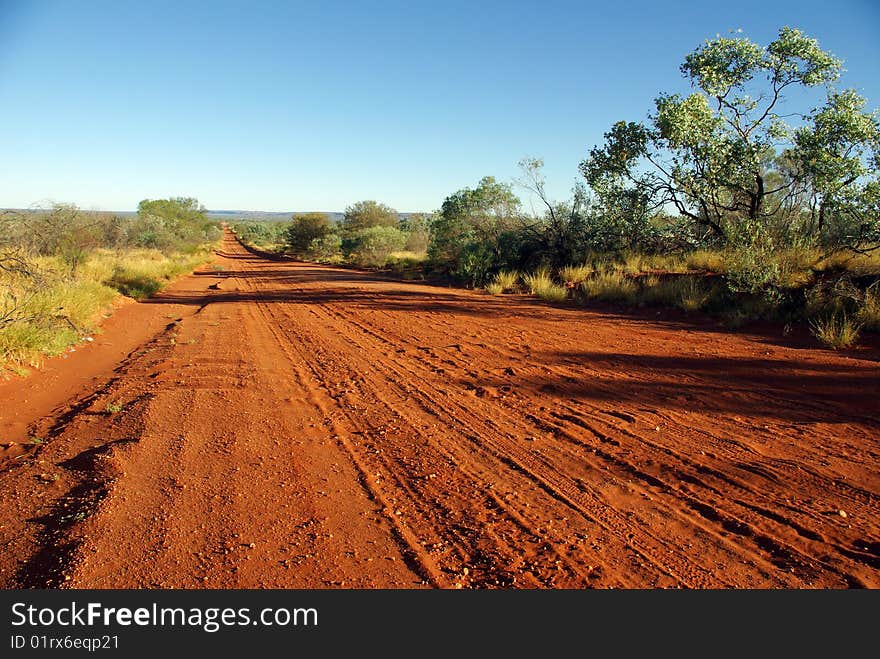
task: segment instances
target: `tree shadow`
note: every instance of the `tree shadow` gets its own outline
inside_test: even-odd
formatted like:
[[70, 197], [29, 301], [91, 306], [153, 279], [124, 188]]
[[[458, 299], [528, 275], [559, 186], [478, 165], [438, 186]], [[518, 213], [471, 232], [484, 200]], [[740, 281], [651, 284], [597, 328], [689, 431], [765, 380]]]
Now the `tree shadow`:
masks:
[[[480, 379], [480, 385], [501, 389], [506, 387], [532, 394], [576, 401], [608, 403], [610, 407], [630, 406], [645, 410], [653, 408], [715, 414], [757, 416], [789, 423], [857, 423], [880, 429], [880, 370], [870, 364], [824, 363], [804, 362], [787, 359], [769, 359], [613, 353], [577, 351], [533, 354], [531, 358], [539, 364], [571, 366], [571, 376], [549, 375], [545, 377], [493, 376]], [[462, 386], [473, 388], [473, 381], [462, 381]]]

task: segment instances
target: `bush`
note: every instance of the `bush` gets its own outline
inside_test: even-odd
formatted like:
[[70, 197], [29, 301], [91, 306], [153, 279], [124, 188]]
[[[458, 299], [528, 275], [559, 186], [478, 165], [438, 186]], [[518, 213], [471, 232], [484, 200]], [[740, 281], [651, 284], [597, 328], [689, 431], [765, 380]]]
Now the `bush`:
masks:
[[342, 256], [342, 240], [338, 233], [329, 233], [319, 238], [313, 239], [309, 246], [308, 253], [311, 257], [321, 262], [331, 262], [341, 260]]
[[551, 302], [565, 302], [568, 298], [568, 290], [564, 287], [551, 282], [550, 284], [540, 286], [536, 292], [539, 298]]
[[352, 204], [345, 209], [342, 224], [343, 233], [347, 236], [353, 236], [363, 230], [378, 227], [397, 228], [399, 223], [399, 215], [396, 210], [384, 204], [371, 200], [367, 200]]
[[287, 222], [271, 221], [251, 221], [234, 223], [231, 228], [241, 240], [246, 244], [259, 249], [275, 249], [279, 244], [286, 243], [285, 234], [289, 226]]
[[300, 257], [310, 255], [311, 246], [315, 241], [319, 241], [330, 233], [330, 218], [324, 213], [305, 213], [294, 215], [292, 223], [286, 228], [284, 235], [288, 249], [295, 255]]
[[376, 267], [385, 265], [391, 253], [402, 249], [406, 241], [406, 235], [398, 229], [390, 226], [373, 226], [356, 231], [350, 238], [343, 242], [343, 247], [347, 249], [348, 254], [352, 261], [359, 265]]

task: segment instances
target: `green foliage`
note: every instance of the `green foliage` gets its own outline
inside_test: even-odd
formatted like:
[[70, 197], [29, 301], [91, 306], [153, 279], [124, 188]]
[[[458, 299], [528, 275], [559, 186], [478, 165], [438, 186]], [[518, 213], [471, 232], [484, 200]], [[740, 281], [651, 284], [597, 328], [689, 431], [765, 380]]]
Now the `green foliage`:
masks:
[[505, 256], [512, 251], [504, 248], [515, 241], [516, 231], [522, 226], [518, 213], [520, 203], [509, 185], [499, 183], [492, 177], [484, 177], [474, 189], [464, 188], [446, 198], [442, 206], [441, 212], [432, 223], [428, 255], [435, 266], [444, 270], [474, 286], [484, 285], [492, 271], [506, 264]]
[[138, 247], [180, 251], [187, 247], [218, 239], [220, 234], [215, 223], [207, 219], [205, 208], [195, 198], [173, 198], [141, 201], [138, 206], [137, 216], [130, 231], [130, 241]]
[[858, 310], [858, 321], [864, 330], [875, 332], [880, 332], [880, 292], [877, 282], [865, 291], [860, 308]]
[[331, 230], [330, 218], [325, 213], [304, 213], [294, 215], [292, 223], [286, 228], [285, 237], [289, 250], [295, 255], [302, 256], [310, 255], [313, 243], [320, 244], [323, 238], [329, 234]]
[[349, 237], [364, 229], [376, 227], [398, 227], [399, 215], [397, 211], [384, 204], [371, 200], [367, 200], [354, 203], [345, 209], [342, 225], [343, 235]]
[[574, 265], [563, 267], [560, 271], [560, 277], [564, 283], [573, 287], [578, 286], [588, 279], [594, 272], [594, 268], [588, 264], [582, 265]]
[[436, 217], [434, 214], [429, 214], [420, 213], [416, 214], [412, 214], [400, 220], [400, 229], [406, 233], [407, 238], [404, 250], [416, 253], [423, 253], [427, 251], [429, 243], [431, 228]]
[[[662, 95], [655, 100], [656, 111], [647, 124], [619, 122], [605, 135], [605, 145], [592, 149], [580, 168], [599, 201], [603, 222], [613, 227], [628, 226], [637, 234], [646, 231], [645, 210], [668, 206], [721, 243], [735, 243], [742, 235], [749, 235], [757, 224], [778, 242], [797, 236], [823, 241], [827, 245], [859, 247], [880, 239], [880, 185], [877, 158], [880, 142], [877, 115], [865, 112], [865, 101], [852, 90], [836, 91], [829, 86], [839, 78], [841, 62], [820, 49], [816, 41], [787, 26], [764, 48], [742, 37], [712, 39], [687, 56], [681, 70], [697, 90], [688, 96]], [[806, 118], [802, 126], [791, 126], [788, 118], [798, 112], [786, 104], [788, 91], [825, 86], [828, 100], [821, 107], [799, 113]]]
[[582, 282], [580, 289], [580, 294], [587, 299], [594, 299], [609, 302], [633, 304], [637, 300], [638, 287], [632, 279], [619, 270], [611, 269], [598, 272], [592, 277]]
[[511, 292], [517, 289], [520, 278], [520, 273], [516, 271], [500, 271], [495, 276], [493, 282], [500, 287], [502, 292]]
[[325, 262], [330, 262], [342, 258], [342, 240], [340, 235], [336, 233], [328, 233], [320, 237], [313, 239], [309, 246], [308, 253], [310, 257], [318, 261]]
[[391, 253], [402, 249], [406, 241], [406, 235], [396, 227], [379, 225], [359, 229], [343, 241], [343, 248], [354, 262], [359, 265], [376, 267], [385, 265]]
[[279, 245], [286, 243], [286, 234], [289, 224], [281, 221], [248, 221], [233, 223], [232, 229], [240, 239], [249, 245], [261, 249], [275, 250]]
[[553, 302], [562, 302], [568, 299], [568, 289], [555, 283], [551, 277], [548, 269], [543, 268], [532, 274], [526, 275], [523, 278], [524, 283], [531, 293], [546, 301]]
[[111, 414], [115, 414], [121, 412], [124, 406], [122, 402], [118, 400], [116, 401], [112, 401], [107, 403], [105, 407], [106, 411]]
[[726, 280], [730, 290], [736, 293], [747, 293], [764, 297], [769, 303], [779, 303], [782, 295], [782, 270], [776, 256], [776, 246], [770, 234], [757, 222], [736, 227], [738, 233], [733, 248], [729, 251], [726, 263]]
[[0, 214], [0, 364], [11, 369], [18, 363], [36, 363], [43, 355], [59, 353], [94, 329], [101, 312], [109, 307], [119, 291], [137, 297], [144, 297], [155, 292], [175, 275], [188, 271], [206, 259], [209, 252], [198, 248], [196, 244], [178, 241], [184, 252], [131, 249], [140, 225], [139, 218], [129, 219], [106, 213], [87, 213], [69, 205], [57, 205], [48, 210]]

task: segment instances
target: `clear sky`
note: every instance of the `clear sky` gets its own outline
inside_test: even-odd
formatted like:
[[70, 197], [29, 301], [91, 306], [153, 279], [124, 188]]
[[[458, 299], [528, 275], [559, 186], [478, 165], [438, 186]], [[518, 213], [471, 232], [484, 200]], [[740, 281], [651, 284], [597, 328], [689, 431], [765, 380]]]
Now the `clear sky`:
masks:
[[490, 174], [507, 182], [517, 175], [516, 163], [524, 156], [543, 156], [550, 194], [564, 199], [577, 176], [577, 164], [615, 120], [643, 120], [658, 92], [687, 90], [677, 69], [685, 55], [707, 38], [739, 28], [759, 44], [772, 40], [781, 25], [798, 26], [846, 62], [841, 86], [858, 88], [873, 108], [880, 107], [880, 3], [875, 0], [739, 0], [735, 2], [602, 1], [460, 2], [456, 0], [260, 2], [71, 1], [21, 2], [0, 0], [0, 207], [25, 207], [50, 200], [109, 210], [130, 210], [143, 198], [194, 196], [211, 209], [338, 211], [358, 199], [377, 199], [405, 212], [439, 208], [445, 196]]

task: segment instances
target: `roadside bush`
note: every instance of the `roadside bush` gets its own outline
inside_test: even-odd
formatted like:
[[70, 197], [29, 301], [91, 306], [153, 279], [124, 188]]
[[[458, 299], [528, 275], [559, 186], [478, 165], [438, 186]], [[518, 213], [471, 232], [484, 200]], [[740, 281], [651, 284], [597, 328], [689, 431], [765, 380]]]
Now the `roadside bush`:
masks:
[[297, 256], [310, 256], [311, 247], [315, 241], [319, 241], [329, 234], [331, 229], [330, 218], [324, 213], [304, 213], [295, 215], [290, 225], [285, 229], [284, 236], [288, 250]]
[[345, 237], [353, 237], [363, 230], [377, 227], [398, 228], [399, 220], [399, 215], [396, 210], [384, 204], [371, 200], [367, 200], [353, 203], [345, 209], [342, 224], [342, 232]]
[[354, 263], [363, 266], [371, 266], [376, 267], [385, 265], [391, 253], [402, 249], [406, 241], [406, 235], [397, 228], [389, 226], [373, 226], [355, 231], [350, 237], [342, 241], [343, 248]]
[[338, 262], [342, 260], [342, 239], [338, 233], [328, 233], [321, 237], [313, 239], [309, 246], [308, 253], [310, 257], [320, 262]]
[[289, 225], [287, 222], [271, 221], [250, 221], [246, 222], [236, 222], [231, 227], [234, 232], [245, 244], [259, 249], [272, 250], [286, 243], [285, 234]]

